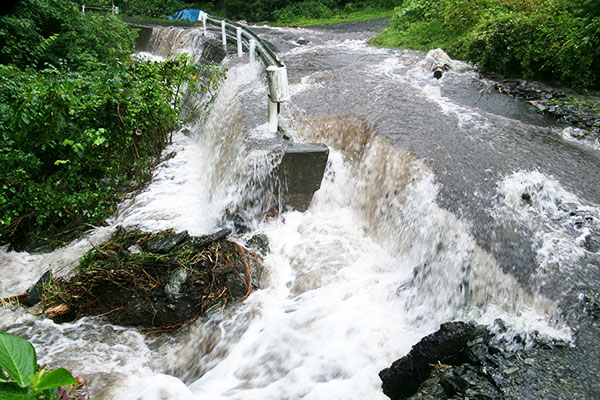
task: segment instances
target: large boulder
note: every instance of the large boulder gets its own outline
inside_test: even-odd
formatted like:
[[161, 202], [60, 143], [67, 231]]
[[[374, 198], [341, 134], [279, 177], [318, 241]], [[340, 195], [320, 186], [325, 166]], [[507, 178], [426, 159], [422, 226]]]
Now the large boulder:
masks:
[[388, 368], [382, 370], [379, 374], [382, 381], [382, 387], [385, 394], [393, 400], [407, 398], [416, 393], [423, 382], [428, 379], [433, 364], [443, 364], [458, 365], [468, 360], [467, 347], [468, 342], [476, 336], [478, 329], [476, 325], [458, 321], [442, 324], [439, 330], [424, 338], [412, 348], [408, 354], [395, 362]]

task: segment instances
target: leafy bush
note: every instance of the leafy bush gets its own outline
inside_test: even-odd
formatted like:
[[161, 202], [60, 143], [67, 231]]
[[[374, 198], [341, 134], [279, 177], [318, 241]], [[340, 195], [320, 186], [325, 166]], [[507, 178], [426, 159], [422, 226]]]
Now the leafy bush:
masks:
[[87, 399], [90, 394], [86, 392], [81, 394], [73, 393], [68, 389], [62, 388], [69, 386], [80, 386], [70, 372], [63, 368], [48, 370], [37, 365], [37, 356], [34, 348], [27, 340], [11, 334], [0, 332], [0, 398], [10, 400], [15, 399], [31, 400], [44, 399], [48, 400], [55, 399]]
[[479, 64], [483, 69], [508, 75], [516, 75], [532, 78], [556, 81], [579, 88], [600, 88], [600, 78], [595, 71], [600, 61], [600, 38], [599, 19], [600, 7], [598, 1], [578, 0], [573, 1], [559, 0], [484, 0], [475, 2], [467, 0], [406, 0], [396, 10], [390, 27], [371, 43], [378, 45], [415, 48], [423, 51], [442, 46], [452, 57], [465, 59]]
[[559, 81], [579, 87], [600, 87], [600, 81], [594, 66], [600, 62], [600, 36], [598, 28], [600, 19], [596, 18], [591, 24], [584, 19], [569, 17], [564, 15], [554, 16], [537, 13], [526, 15], [513, 13], [502, 15], [493, 20], [481, 24], [466, 38], [465, 55], [484, 69], [499, 72], [505, 75]]
[[[20, 248], [35, 244], [48, 235], [55, 236], [61, 232], [69, 233], [88, 224], [96, 224], [109, 215], [122, 192], [147, 179], [163, 148], [168, 142], [168, 133], [179, 123], [181, 96], [179, 88], [186, 83], [193, 90], [204, 91], [213, 88], [223, 76], [222, 68], [198, 66], [188, 56], [178, 56], [165, 62], [133, 61], [129, 57], [133, 49], [133, 34], [127, 26], [112, 16], [94, 15], [82, 16], [71, 2], [62, 2], [65, 8], [61, 9], [54, 0], [28, 0], [21, 3], [14, 14], [0, 18], [0, 40], [5, 40], [0, 67], [0, 233], [0, 244], [9, 242]], [[4, 33], [17, 25], [33, 31], [21, 32], [35, 48], [24, 57], [19, 42], [10, 42]], [[56, 11], [57, 20], [46, 20], [42, 11], [40, 21], [36, 21], [30, 9], [33, 5]]]
[[17, 233], [43, 233], [85, 222], [96, 223], [107, 215], [116, 199], [116, 194], [131, 180], [141, 182], [148, 178], [150, 171], [168, 140], [168, 133], [177, 125], [180, 99], [176, 90], [182, 83], [190, 81], [191, 86], [208, 74], [212, 82], [218, 81], [220, 70], [192, 64], [188, 58], [180, 57], [165, 63], [141, 62], [123, 64], [120, 68], [83, 72], [60, 73], [56, 70], [46, 70], [36, 73], [24, 72], [12, 67], [0, 67], [0, 100], [3, 104], [0, 155], [0, 200], [3, 204], [0, 214], [0, 231], [6, 239]]
[[122, 10], [127, 9], [126, 14], [134, 16], [157, 17], [163, 17], [183, 8], [199, 8], [211, 14], [222, 16], [231, 19], [242, 19], [252, 21], [296, 21], [300, 19], [312, 19], [329, 18], [339, 13], [344, 14], [366, 9], [391, 9], [402, 2], [402, 0], [279, 0], [219, 0], [189, 1], [178, 2], [173, 0], [167, 3], [157, 0], [129, 0], [126, 9], [124, 0], [114, 0], [115, 4], [120, 6]]
[[140, 16], [156, 18], [161, 17], [165, 17], [174, 13], [182, 9], [189, 8], [183, 1], [177, 0], [164, 0], [160, 1], [152, 0], [134, 0], [127, 2], [127, 13], [131, 15], [140, 15]]

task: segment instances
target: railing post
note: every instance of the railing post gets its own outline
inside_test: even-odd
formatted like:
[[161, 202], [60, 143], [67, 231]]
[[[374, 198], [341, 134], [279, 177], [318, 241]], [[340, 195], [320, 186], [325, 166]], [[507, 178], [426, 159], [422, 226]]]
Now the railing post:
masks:
[[81, 6], [82, 12], [82, 14], [85, 15], [85, 5], [83, 5]]
[[241, 27], [236, 27], [237, 43], [237, 53], [238, 57], [242, 57], [243, 56], [242, 37], [242, 31]]
[[253, 65], [255, 64], [256, 54], [256, 40], [254, 39], [250, 39], [249, 42], [249, 54], [250, 64]]
[[206, 25], [207, 19], [207, 14], [204, 12], [202, 12], [201, 15], [203, 27], [203, 36], [206, 36], [207, 34], [207, 29]]
[[223, 48], [227, 51], [226, 32], [226, 24], [224, 20], [222, 20], [221, 23], [222, 36], [222, 40]]
[[287, 70], [285, 66], [279, 67], [271, 65], [266, 68], [269, 89], [268, 104], [268, 122], [269, 132], [276, 133], [278, 129], [278, 121], [279, 103], [280, 103], [289, 99], [288, 83], [287, 78]]
[[274, 133], [278, 132], [278, 103], [272, 101], [270, 97], [268, 97], [268, 128], [269, 132]]

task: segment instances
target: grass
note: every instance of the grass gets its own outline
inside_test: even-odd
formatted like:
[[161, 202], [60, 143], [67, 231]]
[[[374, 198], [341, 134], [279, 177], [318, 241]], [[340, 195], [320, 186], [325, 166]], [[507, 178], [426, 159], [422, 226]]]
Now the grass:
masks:
[[448, 42], [448, 38], [442, 27], [434, 22], [426, 22], [422, 23], [416, 23], [410, 27], [407, 31], [402, 34], [398, 34], [398, 31], [388, 28], [383, 31], [376, 37], [369, 40], [368, 44], [377, 47], [404, 49], [410, 49], [426, 51], [434, 48], [443, 47]]
[[285, 23], [276, 21], [268, 22], [270, 25], [277, 26], [295, 26], [302, 27], [319, 25], [326, 26], [342, 23], [355, 22], [388, 17], [392, 16], [395, 10], [379, 10], [367, 9], [343, 14], [339, 14], [330, 18], [318, 19], [301, 17], [295, 20], [285, 22]]
[[588, 110], [592, 114], [596, 116], [600, 117], [600, 100], [589, 100], [579, 95], [567, 95], [567, 99], [552, 98], [549, 103], [559, 105], [568, 105], [577, 107], [581, 109]]

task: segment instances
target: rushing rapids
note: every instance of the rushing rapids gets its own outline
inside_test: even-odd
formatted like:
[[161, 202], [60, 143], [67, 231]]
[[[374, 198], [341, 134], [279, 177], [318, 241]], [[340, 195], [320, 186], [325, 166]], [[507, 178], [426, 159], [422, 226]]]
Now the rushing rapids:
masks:
[[[369, 48], [364, 42], [372, 32], [274, 28], [256, 28], [276, 48], [288, 67], [292, 98], [282, 109], [282, 125], [295, 141], [325, 142], [331, 149], [324, 181], [307, 212], [288, 210], [269, 220], [260, 217], [273, 192], [257, 190], [256, 182], [265, 183], [279, 156], [247, 149], [246, 138], [266, 138], [266, 89], [262, 70], [229, 58], [229, 73], [206, 120], [198, 120], [176, 133], [167, 153], [175, 154], [159, 166], [149, 187], [122, 204], [108, 227], [96, 229], [82, 240], [49, 254], [0, 252], [0, 292], [2, 296], [23, 292], [48, 268], [65, 275], [91, 245], [106, 239], [118, 224], [154, 231], [171, 228], [201, 235], [230, 222], [224, 216], [240, 210], [253, 217], [251, 228], [268, 236], [270, 250], [265, 259], [266, 277], [261, 285], [243, 304], [211, 315], [175, 335], [148, 340], [136, 331], [90, 319], [59, 325], [17, 307], [0, 308], [0, 329], [28, 338], [36, 347], [41, 363], [67, 367], [89, 380], [99, 399], [385, 399], [377, 373], [408, 351], [418, 340], [451, 319], [475, 320], [486, 325], [501, 317], [520, 338], [541, 335], [570, 341], [579, 321], [575, 308], [581, 296], [595, 296], [600, 285], [600, 179], [597, 174], [600, 156], [591, 145], [564, 140], [561, 127], [511, 99], [490, 91], [491, 84], [479, 77], [472, 66], [456, 61], [440, 80], [434, 79], [420, 52]], [[155, 29], [152, 53], [163, 57], [176, 50], [197, 53], [203, 39], [195, 30]]]

